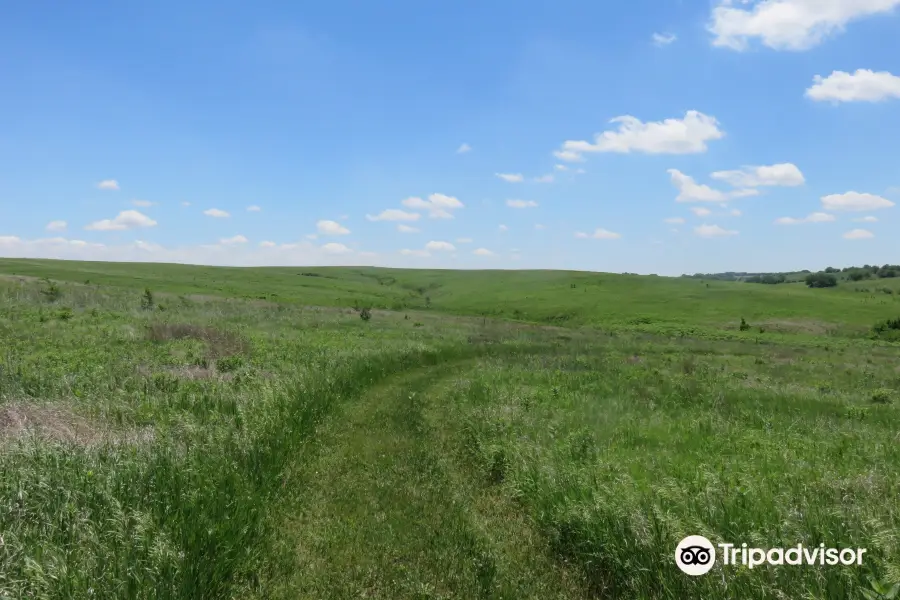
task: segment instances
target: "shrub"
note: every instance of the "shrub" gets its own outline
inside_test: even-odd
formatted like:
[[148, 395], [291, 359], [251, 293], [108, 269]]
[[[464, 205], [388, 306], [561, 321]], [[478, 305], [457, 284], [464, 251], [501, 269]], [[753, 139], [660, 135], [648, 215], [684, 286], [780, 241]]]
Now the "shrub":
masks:
[[67, 321], [73, 318], [74, 314], [71, 308], [67, 307], [62, 307], [57, 313], [57, 318], [63, 321]]
[[894, 396], [894, 391], [890, 389], [886, 388], [881, 388], [876, 390], [872, 393], [871, 400], [873, 403], [880, 404], [889, 404], [893, 402]]
[[364, 307], [360, 309], [359, 314], [361, 319], [366, 322], [370, 320], [372, 315], [371, 316], [371, 311], [369, 307]]
[[216, 363], [216, 370], [223, 373], [227, 373], [236, 371], [244, 365], [244, 359], [239, 355], [232, 355], [219, 359]]
[[144, 310], [153, 310], [155, 305], [154, 304], [154, 298], [152, 292], [149, 288], [145, 288], [144, 292], [141, 298], [141, 308]]
[[811, 288], [824, 288], [837, 286], [837, 279], [833, 274], [822, 272], [818, 273], [812, 273], [806, 276], [805, 281], [806, 285]]
[[740, 331], [745, 331], [749, 330], [751, 326], [747, 323], [743, 317], [742, 316], [741, 321], [741, 322], [739, 327]]
[[40, 291], [40, 292], [48, 302], [54, 302], [58, 300], [62, 295], [62, 291], [56, 284], [52, 282], [48, 279], [43, 279], [46, 287]]

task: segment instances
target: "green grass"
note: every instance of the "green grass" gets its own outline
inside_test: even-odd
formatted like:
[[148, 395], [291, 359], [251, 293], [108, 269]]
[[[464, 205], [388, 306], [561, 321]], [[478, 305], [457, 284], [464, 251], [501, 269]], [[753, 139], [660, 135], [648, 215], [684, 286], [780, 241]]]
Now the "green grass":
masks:
[[[895, 294], [868, 295], [845, 287], [829, 290], [589, 273], [406, 271], [362, 268], [222, 269], [168, 265], [126, 265], [0, 259], [0, 300], [0, 598], [856, 598], [870, 585], [867, 578], [900, 583], [900, 449], [895, 428], [900, 414], [900, 345], [870, 338], [874, 323], [900, 316]], [[687, 534], [765, 547], [825, 544], [868, 548], [863, 566], [734, 569], [718, 566], [706, 577], [688, 578], [674, 566], [674, 545]], [[32, 276], [59, 280], [59, 298], [48, 297], [46, 285]], [[355, 303], [377, 307], [367, 323], [350, 307]], [[144, 288], [153, 290], [153, 310], [141, 308]], [[753, 327], [738, 331], [741, 316]]]

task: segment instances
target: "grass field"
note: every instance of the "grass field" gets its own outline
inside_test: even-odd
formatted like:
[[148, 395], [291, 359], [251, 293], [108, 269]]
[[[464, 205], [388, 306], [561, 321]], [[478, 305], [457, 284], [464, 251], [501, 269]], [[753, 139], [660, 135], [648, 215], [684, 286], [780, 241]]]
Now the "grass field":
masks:
[[[874, 323], [900, 316], [898, 294], [857, 292], [851, 284], [825, 289], [592, 273], [409, 271], [363, 268], [240, 269], [0, 259], [0, 598], [653, 598], [883, 598], [870, 581], [900, 584], [900, 344], [871, 338]], [[731, 568], [717, 564], [707, 576], [687, 577], [674, 564], [674, 546], [688, 534], [763, 547], [825, 545], [867, 548], [863, 566]], [[363, 321], [353, 305], [376, 309]]]

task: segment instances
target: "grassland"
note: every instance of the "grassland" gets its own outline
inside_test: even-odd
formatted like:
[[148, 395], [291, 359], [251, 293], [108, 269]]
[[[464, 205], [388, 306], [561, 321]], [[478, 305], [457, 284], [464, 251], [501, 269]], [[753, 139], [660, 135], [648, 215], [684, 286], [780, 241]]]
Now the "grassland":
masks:
[[[170, 265], [126, 265], [0, 259], [0, 449], [0, 598], [859, 598], [876, 581], [900, 583], [900, 450], [896, 426], [900, 412], [900, 346], [871, 337], [873, 323], [900, 315], [896, 294], [856, 292], [851, 286], [823, 289], [590, 273], [404, 271], [360, 268], [224, 269]], [[825, 544], [868, 548], [862, 567], [724, 568], [694, 579], [682, 574], [672, 561], [675, 544], [687, 534], [765, 547]], [[375, 307], [368, 322], [350, 307]], [[50, 294], [42, 276], [58, 281], [59, 294]], [[154, 290], [152, 306], [142, 296], [145, 286]]]

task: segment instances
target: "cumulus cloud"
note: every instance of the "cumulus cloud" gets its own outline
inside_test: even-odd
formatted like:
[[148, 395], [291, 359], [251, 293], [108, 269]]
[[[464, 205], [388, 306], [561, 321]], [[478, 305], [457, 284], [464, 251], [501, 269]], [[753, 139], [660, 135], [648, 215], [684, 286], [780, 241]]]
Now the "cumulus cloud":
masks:
[[699, 217], [703, 217], [707, 216], [711, 214], [711, 210], [704, 207], [691, 207], [690, 209], [695, 215]]
[[677, 35], [670, 33], [654, 33], [652, 36], [653, 43], [658, 46], [662, 47], [670, 44], [677, 40]]
[[576, 238], [583, 239], [593, 238], [596, 239], [604, 239], [609, 240], [621, 238], [621, 234], [610, 231], [602, 228], [598, 228], [591, 234], [583, 232], [577, 232], [574, 234]]
[[455, 197], [437, 193], [433, 193], [426, 199], [419, 197], [411, 197], [402, 201], [401, 204], [406, 207], [421, 210], [428, 210], [430, 218], [443, 219], [452, 219], [454, 217], [451, 211], [464, 207], [464, 204]]
[[27, 240], [12, 236], [0, 237], [0, 256], [15, 258], [47, 258], [93, 261], [132, 262], [150, 262], [231, 266], [278, 266], [357, 265], [366, 253], [349, 251], [340, 244], [319, 247], [309, 242], [303, 242], [277, 245], [272, 242], [262, 242], [258, 247], [243, 243], [198, 245], [177, 247], [166, 247], [146, 241], [115, 245], [106, 245], [62, 238]]
[[783, 217], [776, 219], [775, 224], [782, 225], [790, 225], [808, 223], [815, 223], [832, 222], [836, 220], [835, 216], [824, 212], [815, 212], [803, 218]]
[[554, 169], [558, 171], [565, 171], [569, 170], [569, 167], [565, 165], [561, 164], [554, 164]]
[[858, 222], [869, 222], [867, 223], [877, 222], [878, 220], [876, 217], [872, 216], [864, 216], [866, 217], [857, 218], [853, 219], [853, 221]]
[[429, 257], [430, 255], [429, 251], [424, 250], [406, 249], [400, 250], [400, 254], [407, 256], [425, 257]]
[[416, 233], [420, 231], [419, 229], [406, 225], [401, 223], [397, 225], [397, 230], [402, 233]]
[[850, 191], [842, 194], [832, 194], [821, 197], [821, 201], [824, 209], [828, 211], [866, 211], [894, 207], [894, 202], [877, 195], [866, 193], [859, 193], [854, 191]]
[[88, 230], [107, 231], [126, 230], [150, 227], [157, 225], [156, 221], [135, 210], [128, 210], [120, 212], [114, 219], [105, 219], [91, 223], [84, 228]]
[[442, 241], [430, 241], [426, 244], [425, 249], [431, 251], [454, 251], [457, 249], [453, 245], [448, 242]]
[[460, 154], [466, 153], [472, 150], [471, 146], [466, 143], [462, 143], [457, 150], [457, 153]]
[[713, 9], [708, 29], [714, 36], [712, 45], [739, 51], [747, 49], [751, 40], [757, 39], [765, 46], [777, 50], [802, 51], [816, 46], [832, 35], [842, 32], [850, 22], [879, 14], [886, 14], [900, 4], [900, 0], [791, 0], [740, 1], [745, 7], [739, 7], [731, 0], [723, 0]]
[[694, 228], [694, 231], [697, 236], [704, 237], [720, 237], [737, 235], [739, 231], [731, 230], [727, 230], [717, 225], [707, 225], [705, 224]]
[[538, 207], [538, 203], [534, 201], [530, 201], [514, 199], [506, 200], [506, 206], [519, 209], [526, 208]]
[[609, 122], [619, 124], [617, 131], [607, 131], [596, 134], [594, 142], [571, 140], [564, 142], [561, 149], [554, 154], [563, 161], [581, 160], [583, 153], [603, 152], [627, 153], [636, 152], [651, 154], [688, 154], [706, 152], [708, 142], [720, 139], [726, 135], [719, 128], [718, 120], [712, 117], [691, 109], [682, 119], [671, 118], [655, 122], [643, 122], [632, 116], [619, 116]]
[[754, 189], [740, 189], [729, 192], [724, 192], [710, 187], [704, 184], [698, 184], [692, 177], [685, 174], [676, 169], [668, 169], [672, 184], [680, 191], [675, 202], [724, 202], [730, 199], [757, 195], [758, 191]]
[[343, 244], [337, 243], [331, 242], [333, 243], [327, 243], [321, 246], [322, 250], [329, 254], [347, 254], [352, 253], [352, 250]]
[[485, 248], [479, 248], [471, 252], [475, 255], [482, 256], [493, 256], [494, 254], [493, 252]]
[[873, 238], [874, 234], [870, 231], [863, 229], [854, 229], [845, 233], [844, 233], [842, 237], [849, 240], [856, 240]]
[[535, 176], [534, 181], [538, 183], [552, 183], [554, 180], [554, 176], [551, 174], [547, 174], [542, 176], [536, 177]]
[[746, 166], [738, 170], [712, 172], [711, 178], [724, 181], [735, 187], [746, 188], [753, 188], [763, 186], [799, 186], [805, 182], [804, 176], [797, 166], [791, 163], [781, 163], [768, 166]]
[[846, 102], [876, 102], [900, 98], [900, 78], [886, 71], [875, 72], [867, 69], [859, 69], [852, 73], [841, 71], [833, 71], [828, 77], [814, 76], [814, 84], [806, 90], [805, 96], [815, 101], [830, 101], [835, 103]]
[[408, 212], [398, 209], [387, 209], [375, 216], [367, 214], [366, 219], [370, 221], [415, 221], [419, 219], [421, 215], [417, 213]]
[[345, 235], [350, 234], [350, 230], [344, 227], [336, 221], [330, 220], [319, 220], [316, 225], [318, 233], [324, 235]]
[[203, 212], [204, 215], [209, 216], [215, 218], [227, 218], [231, 215], [227, 212], [216, 208], [212, 208], [204, 211]]
[[63, 220], [56, 220], [49, 222], [46, 226], [46, 231], [64, 231], [67, 227], [67, 222]]
[[515, 183], [522, 182], [524, 178], [522, 174], [497, 173], [495, 175], [503, 180], [508, 182]]
[[664, 222], [670, 224], [683, 224], [685, 223], [685, 219], [681, 217], [672, 217], [664, 219]]
[[250, 205], [245, 209], [249, 212], [259, 212], [261, 211], [261, 207], [257, 205]]
[[583, 156], [579, 153], [574, 151], [568, 150], [557, 150], [553, 152], [553, 156], [560, 160], [568, 162], [583, 162], [584, 160]]
[[220, 239], [219, 243], [223, 245], [244, 244], [250, 241], [244, 236], [239, 234], [229, 238]]
[[474, 239], [468, 238], [457, 238], [456, 241], [457, 243], [464, 244], [472, 243]]
[[120, 188], [118, 181], [113, 179], [103, 180], [96, 184], [96, 188], [103, 190], [109, 190], [118, 191]]

